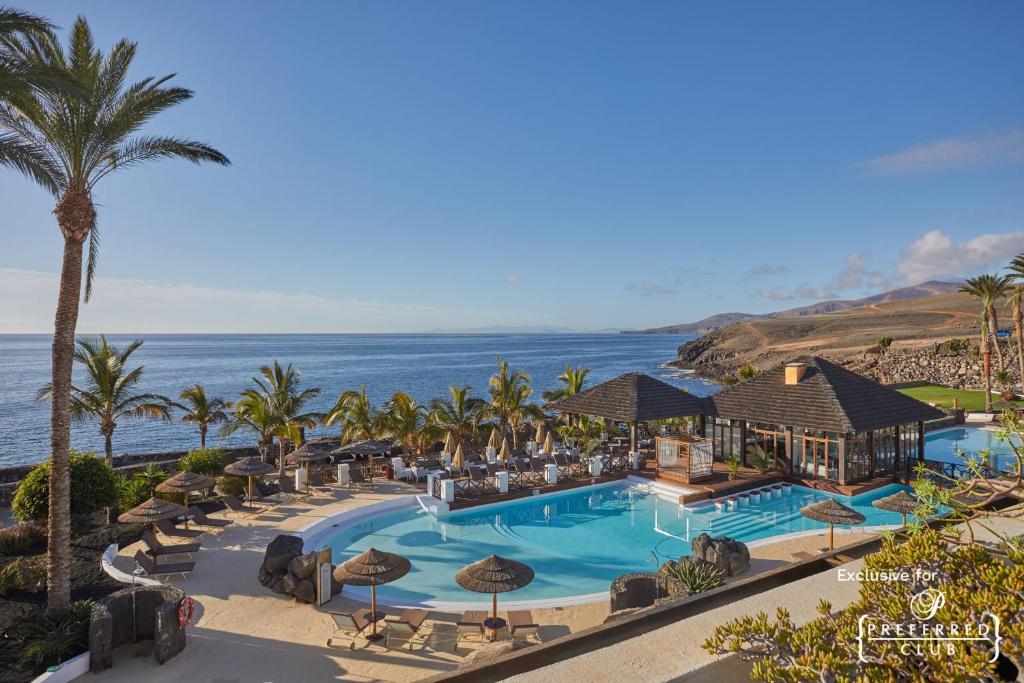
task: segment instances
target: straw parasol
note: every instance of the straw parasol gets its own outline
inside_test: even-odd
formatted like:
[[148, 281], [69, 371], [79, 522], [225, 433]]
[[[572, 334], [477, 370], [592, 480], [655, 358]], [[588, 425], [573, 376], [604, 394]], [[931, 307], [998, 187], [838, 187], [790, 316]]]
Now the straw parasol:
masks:
[[829, 524], [829, 550], [834, 550], [834, 525], [849, 525], [865, 523], [865, 516], [852, 509], [841, 504], [832, 498], [827, 498], [823, 501], [807, 505], [799, 510], [802, 515], [816, 521]]
[[507, 438], [503, 438], [502, 440], [500, 452], [498, 454], [496, 459], [507, 462], [510, 456], [510, 449], [509, 444]]
[[[208, 489], [214, 486], [215, 482], [210, 478], [203, 475], [194, 473], [186, 470], [178, 473], [170, 477], [163, 482], [156, 486], [156, 491], [162, 493], [180, 493], [183, 497], [183, 503], [187, 508], [189, 492]], [[188, 517], [186, 514], [185, 519], [185, 528], [188, 528]]]
[[376, 586], [392, 582], [406, 575], [411, 569], [410, 561], [401, 556], [371, 548], [360, 555], [345, 562], [336, 568], [333, 573], [335, 580], [346, 584], [371, 587], [371, 619], [373, 626], [372, 634], [366, 638], [372, 642], [384, 637], [377, 633], [376, 623], [385, 615], [376, 611]]
[[453, 458], [451, 462], [451, 467], [454, 469], [461, 469], [464, 465], [464, 458], [462, 444], [460, 443], [457, 447]]
[[268, 463], [264, 462], [258, 458], [250, 456], [231, 463], [224, 468], [225, 473], [248, 478], [248, 496], [251, 501], [253, 498], [253, 478], [259, 476], [275, 471], [274, 467]]
[[[143, 503], [119, 515], [118, 522], [123, 523], [136, 523], [151, 524], [154, 538], [157, 532], [156, 522], [163, 520], [175, 518], [184, 515], [187, 511], [185, 507], [177, 503], [157, 498], [151, 498]], [[156, 562], [156, 548], [152, 548], [153, 561]]]
[[449, 430], [446, 437], [443, 450], [446, 453], [453, 453], [452, 449], [454, 444], [453, 433]]
[[545, 439], [546, 425], [544, 421], [538, 421], [535, 433], [535, 442], [539, 445], [545, 444]]
[[482, 560], [466, 566], [456, 574], [455, 580], [458, 585], [468, 590], [481, 593], [492, 593], [492, 615], [485, 623], [485, 627], [492, 629], [492, 640], [497, 640], [497, 630], [505, 625], [497, 616], [497, 593], [517, 590], [529, 584], [534, 579], [534, 572], [527, 564], [492, 555]]
[[332, 457], [329, 451], [321, 447], [312, 447], [308, 443], [293, 451], [286, 456], [286, 463], [291, 464], [307, 464], [317, 462], [329, 461]]
[[879, 509], [903, 514], [903, 524], [904, 528], [907, 523], [907, 514], [913, 514], [920, 504], [916, 497], [905, 490], [901, 490], [895, 494], [873, 501], [872, 505]]
[[369, 455], [389, 454], [395, 446], [393, 442], [386, 440], [367, 439], [363, 441], [348, 444], [344, 445], [337, 449], [331, 451], [331, 455], [352, 455], [356, 456], [363, 455], [371, 456]]
[[499, 436], [499, 428], [496, 426], [491, 429], [489, 440], [488, 443], [488, 447], [493, 448], [497, 450], [500, 446], [498, 438]]
[[544, 449], [545, 453], [549, 455], [553, 453], [554, 449], [554, 445], [553, 438], [551, 431], [548, 431], [546, 437], [544, 444]]

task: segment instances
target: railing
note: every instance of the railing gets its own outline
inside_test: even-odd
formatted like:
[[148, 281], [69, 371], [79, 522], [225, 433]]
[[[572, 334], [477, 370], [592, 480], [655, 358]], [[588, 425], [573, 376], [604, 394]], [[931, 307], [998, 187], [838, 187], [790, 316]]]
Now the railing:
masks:
[[949, 482], [949, 480], [957, 480], [975, 477], [979, 472], [984, 478], [994, 479], [1005, 475], [984, 464], [980, 465], [977, 472], [970, 466], [965, 463], [961, 463], [931, 460], [926, 460], [908, 462], [905, 471], [908, 476], [913, 475], [918, 462], [922, 462], [929, 473], [935, 473], [932, 478], [940, 482]]

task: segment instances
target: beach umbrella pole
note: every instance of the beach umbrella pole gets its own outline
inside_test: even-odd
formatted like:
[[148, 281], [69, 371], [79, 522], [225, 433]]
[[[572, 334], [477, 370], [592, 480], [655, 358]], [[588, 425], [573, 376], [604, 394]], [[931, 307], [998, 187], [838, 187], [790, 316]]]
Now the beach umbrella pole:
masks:
[[155, 545], [157, 541], [157, 526], [154, 520], [151, 524], [151, 529], [154, 543], [154, 547], [151, 550], [151, 557], [155, 565], [157, 562], [157, 549]]
[[497, 612], [497, 594], [495, 591], [492, 595], [492, 642], [497, 640], [498, 619]]
[[381, 636], [377, 632], [377, 618], [378, 620], [376, 597], [376, 586], [371, 584], [371, 613], [370, 615], [372, 627], [372, 633], [367, 639], [372, 642], [379, 640]]
[[902, 513], [902, 526], [905, 528], [907, 525], [907, 517], [906, 513]]
[[829, 549], [830, 551], [834, 549], [834, 526], [831, 522], [829, 525]]

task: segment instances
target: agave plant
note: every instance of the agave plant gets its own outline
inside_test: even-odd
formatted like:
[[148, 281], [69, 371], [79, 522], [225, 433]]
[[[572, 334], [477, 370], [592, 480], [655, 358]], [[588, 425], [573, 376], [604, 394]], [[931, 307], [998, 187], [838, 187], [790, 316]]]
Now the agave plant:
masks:
[[687, 559], [678, 563], [670, 563], [665, 566], [665, 572], [668, 577], [682, 583], [688, 595], [694, 595], [724, 585], [724, 573], [714, 565], [703, 560], [695, 559]]

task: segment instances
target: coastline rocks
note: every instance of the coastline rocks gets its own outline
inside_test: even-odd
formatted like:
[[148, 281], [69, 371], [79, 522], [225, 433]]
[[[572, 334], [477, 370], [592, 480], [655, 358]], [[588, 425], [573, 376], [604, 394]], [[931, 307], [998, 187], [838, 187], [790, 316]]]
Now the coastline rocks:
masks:
[[713, 538], [706, 533], [702, 533], [691, 542], [692, 556], [713, 565], [727, 576], [736, 576], [748, 570], [750, 565], [750, 555], [747, 546], [743, 543], [725, 536]]
[[303, 542], [299, 537], [287, 535], [279, 535], [268, 545], [264, 560], [259, 569], [257, 578], [262, 585], [277, 593], [289, 595], [301, 602], [314, 603], [316, 592], [314, 577], [317, 561], [317, 553], [302, 554]]

